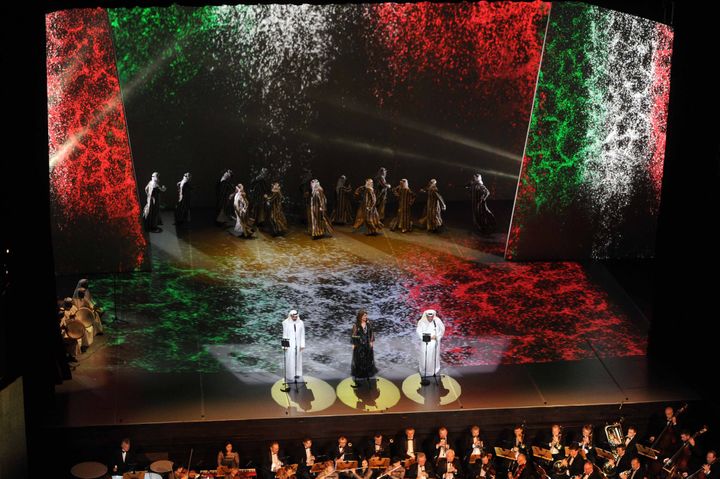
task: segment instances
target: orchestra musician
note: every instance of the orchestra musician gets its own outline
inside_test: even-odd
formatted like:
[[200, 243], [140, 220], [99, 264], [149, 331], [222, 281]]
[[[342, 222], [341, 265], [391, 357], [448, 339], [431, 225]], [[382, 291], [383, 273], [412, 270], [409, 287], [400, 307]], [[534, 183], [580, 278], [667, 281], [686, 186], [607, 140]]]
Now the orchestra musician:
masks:
[[514, 435], [512, 442], [511, 450], [516, 453], [516, 456], [520, 454], [524, 454], [527, 461], [529, 457], [526, 444], [525, 443], [525, 431], [523, 425], [516, 425], [513, 431]]
[[492, 453], [484, 452], [481, 457], [480, 465], [478, 474], [470, 479], [495, 479], [496, 475], [496, 470], [492, 463]]
[[679, 442], [679, 436], [680, 426], [675, 409], [671, 406], [667, 406], [664, 411], [664, 415], [660, 418], [656, 417], [652, 419], [648, 429], [653, 433], [649, 438], [649, 442], [664, 455], [672, 454], [677, 447]]
[[565, 455], [564, 444], [562, 432], [562, 427], [558, 424], [553, 424], [551, 427], [551, 435], [549, 440], [547, 444], [550, 451], [553, 457], [553, 461], [561, 460]]
[[523, 453], [519, 453], [517, 457], [516, 464], [514, 470], [508, 471], [508, 479], [537, 479], [531, 467], [528, 463], [527, 456]]
[[405, 428], [405, 434], [395, 442], [396, 448], [395, 454], [405, 459], [414, 459], [417, 453], [421, 452], [420, 442], [415, 435], [415, 430], [412, 426]]
[[[627, 429], [627, 434], [624, 440], [625, 452], [631, 458], [637, 456], [637, 427], [633, 425], [629, 425]], [[619, 469], [622, 470], [627, 470], [625, 469]]]
[[455, 457], [455, 450], [448, 448], [445, 451], [445, 456], [439, 459], [436, 471], [437, 477], [439, 479], [464, 479], [463, 471], [459, 459]]
[[609, 470], [608, 477], [616, 477], [619, 472], [630, 470], [630, 463], [632, 456], [628, 453], [625, 445], [619, 444], [615, 449], [614, 458], [608, 460], [606, 466]]
[[312, 439], [306, 437], [302, 441], [302, 452], [298, 456], [298, 466], [297, 475], [302, 479], [310, 479], [312, 475], [310, 471], [316, 460], [316, 456], [314, 455]]
[[702, 467], [702, 471], [706, 479], [720, 479], [720, 464], [717, 459], [717, 452], [714, 450], [709, 450], [706, 455], [706, 463]]
[[472, 456], [481, 456], [484, 452], [484, 443], [480, 435], [480, 429], [478, 425], [473, 425], [471, 428], [471, 434], [465, 446], [465, 455], [463, 459], [469, 477], [476, 478], [480, 470], [480, 461], [476, 459], [475, 463], [470, 463]]
[[382, 473], [379, 477], [391, 479], [404, 479], [407, 470], [403, 467], [401, 458], [397, 457], [393, 457], [390, 463], [386, 469]]
[[582, 458], [579, 453], [580, 449], [579, 444], [574, 443], [569, 446], [569, 456], [561, 461], [562, 465], [567, 467], [566, 475], [570, 477], [575, 477], [581, 475], [583, 470], [583, 462]]
[[589, 461], [585, 461], [583, 467], [583, 474], [581, 479], [602, 479], [601, 474], [595, 470], [593, 463]]
[[329, 452], [328, 457], [334, 460], [347, 461], [354, 459], [354, 454], [352, 446], [348, 441], [347, 437], [343, 435], [339, 436], [337, 446], [333, 447]]
[[641, 465], [639, 457], [634, 457], [631, 461], [631, 469], [626, 471], [620, 472], [618, 477], [621, 479], [647, 479], [647, 475], [641, 470]]
[[233, 446], [230, 441], [226, 441], [224, 446], [224, 450], [219, 451], [217, 457], [217, 463], [218, 467], [223, 466], [231, 468], [239, 468], [239, 454], [233, 450]]
[[270, 444], [268, 449], [263, 456], [261, 463], [260, 472], [263, 479], [274, 479], [279, 470], [284, 464], [281, 459], [283, 457], [280, 451], [279, 443], [275, 441]]
[[692, 434], [687, 430], [683, 430], [680, 434], [681, 444], [678, 450], [670, 457], [664, 459], [663, 464], [668, 468], [675, 467], [678, 473], [691, 473], [699, 469], [704, 460], [702, 453], [697, 445], [696, 441]]
[[358, 472], [354, 469], [349, 471], [352, 476], [356, 479], [369, 479], [373, 476], [375, 471], [369, 467], [369, 463], [367, 459], [362, 459], [361, 463], [361, 467]]
[[438, 429], [438, 435], [435, 442], [434, 447], [435, 452], [433, 458], [436, 464], [438, 464], [438, 461], [445, 458], [447, 453], [451, 446], [448, 437], [448, 432], [447, 427], [443, 426]]
[[583, 458], [594, 462], [596, 453], [595, 454], [593, 439], [593, 430], [594, 428], [592, 424], [585, 424], [582, 429], [582, 436], [578, 442], [581, 451], [581, 455]]
[[380, 458], [390, 458], [390, 449], [388, 443], [383, 439], [383, 435], [379, 433], [374, 435], [373, 442], [369, 444], [364, 453], [364, 457], [369, 460], [373, 457]]
[[422, 452], [416, 452], [416, 462], [410, 466], [406, 472], [405, 477], [409, 479], [431, 479], [435, 478], [435, 472], [432, 463], [428, 462], [426, 454]]
[[121, 475], [126, 472], [133, 471], [136, 465], [136, 460], [135, 456], [131, 451], [131, 442], [129, 438], [123, 438], [119, 449], [113, 451], [109, 464], [108, 470], [114, 475]]

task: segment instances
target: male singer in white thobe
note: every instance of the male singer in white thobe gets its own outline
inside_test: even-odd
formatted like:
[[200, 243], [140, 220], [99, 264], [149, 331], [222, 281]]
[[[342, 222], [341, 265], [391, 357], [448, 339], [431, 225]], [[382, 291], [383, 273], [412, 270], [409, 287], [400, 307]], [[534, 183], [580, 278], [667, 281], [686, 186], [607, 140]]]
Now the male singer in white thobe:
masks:
[[[431, 376], [437, 374], [440, 370], [440, 341], [444, 334], [445, 328], [443, 323], [437, 315], [435, 310], [425, 310], [417, 325], [417, 334], [420, 340], [419, 361], [419, 372], [421, 376]], [[430, 342], [425, 346], [426, 343], [422, 341], [424, 334], [430, 334]]]
[[302, 369], [302, 352], [305, 347], [305, 331], [303, 322], [299, 317], [297, 310], [291, 310], [282, 324], [283, 328], [283, 339], [289, 340], [289, 347], [286, 354], [285, 372], [286, 378], [286, 382], [293, 382], [303, 376]]

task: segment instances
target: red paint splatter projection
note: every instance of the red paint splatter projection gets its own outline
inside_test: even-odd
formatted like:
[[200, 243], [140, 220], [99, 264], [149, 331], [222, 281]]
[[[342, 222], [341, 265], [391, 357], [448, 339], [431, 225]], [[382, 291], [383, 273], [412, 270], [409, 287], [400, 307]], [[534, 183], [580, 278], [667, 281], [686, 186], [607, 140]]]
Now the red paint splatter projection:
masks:
[[[651, 142], [653, 150], [648, 167], [656, 197], [660, 198], [662, 182], [666, 140], [668, 105], [669, 100], [670, 68], [672, 53], [673, 32], [671, 27], [658, 23], [655, 27], [658, 44], [653, 53], [653, 83], [651, 88], [652, 100], [652, 108], [650, 113], [651, 121]], [[659, 200], [654, 206], [659, 208]]]
[[375, 94], [383, 101], [409, 87], [420, 77], [428, 75], [438, 88], [462, 89], [466, 95], [466, 107], [475, 114], [501, 116], [518, 124], [513, 126], [527, 127], [541, 54], [545, 27], [551, 3], [543, 2], [512, 2], [434, 3], [423, 2], [406, 4], [386, 3], [368, 6], [368, 14], [373, 24], [373, 34], [380, 45], [378, 53], [387, 64], [387, 78], [383, 78], [384, 68], [375, 67], [380, 78]]
[[[645, 355], [647, 346], [646, 331], [635, 326], [619, 305], [613, 303], [606, 292], [591, 279], [580, 264], [567, 262], [509, 263], [481, 264], [463, 260], [454, 256], [416, 250], [400, 260], [416, 276], [412, 284], [408, 285], [410, 300], [421, 309], [434, 308], [447, 322], [448, 346], [444, 353], [447, 362], [466, 365], [510, 364], [589, 359], [598, 354], [602, 357], [615, 357]], [[471, 346], [453, 346], [464, 341]]]
[[51, 201], [53, 217], [53, 241], [57, 273], [134, 270], [146, 266], [148, 242], [141, 228], [139, 204], [125, 117], [107, 14], [105, 9], [70, 9], [46, 15], [48, 104], [48, 128], [50, 159]]

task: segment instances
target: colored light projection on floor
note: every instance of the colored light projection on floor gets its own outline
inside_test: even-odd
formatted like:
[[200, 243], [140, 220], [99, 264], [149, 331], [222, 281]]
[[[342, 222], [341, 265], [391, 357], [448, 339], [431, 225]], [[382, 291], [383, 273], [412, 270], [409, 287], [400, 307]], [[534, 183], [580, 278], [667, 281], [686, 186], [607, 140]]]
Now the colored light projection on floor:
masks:
[[55, 12], [46, 15], [48, 103], [48, 130], [53, 243], [57, 273], [105, 271], [128, 271], [146, 266], [148, 242], [142, 231], [133, 165], [107, 15], [104, 9], [80, 9]]
[[109, 319], [107, 329], [111, 356], [123, 358], [124, 367], [155, 372], [190, 371], [213, 372], [225, 369], [242, 375], [244, 380], [273, 383], [282, 372], [282, 350], [278, 347], [282, 321], [288, 310], [296, 308], [305, 322], [307, 334], [303, 373], [324, 379], [348, 377], [351, 354], [350, 331], [357, 309], [366, 308], [377, 329], [376, 360], [383, 375], [392, 370], [405, 375], [417, 371], [419, 345], [414, 330], [421, 310], [434, 307], [448, 326], [441, 360], [448, 366], [497, 365], [644, 355], [647, 335], [622, 300], [609, 295], [600, 281], [576, 263], [539, 263], [525, 264], [480, 262], [472, 258], [472, 235], [456, 232], [438, 238], [417, 232], [407, 236], [368, 237], [340, 228], [334, 238], [314, 242], [300, 230], [278, 239], [267, 237], [244, 241], [213, 229], [194, 233], [193, 240], [180, 240], [179, 250], [154, 243], [154, 272], [122, 277], [97, 278], [92, 283], [94, 297], [102, 299], [106, 310], [115, 312], [128, 323], [117, 326]]
[[673, 32], [670, 27], [647, 20], [583, 4], [559, 3], [552, 7], [529, 133], [506, 254], [511, 259], [586, 257], [652, 257], [663, 168]]

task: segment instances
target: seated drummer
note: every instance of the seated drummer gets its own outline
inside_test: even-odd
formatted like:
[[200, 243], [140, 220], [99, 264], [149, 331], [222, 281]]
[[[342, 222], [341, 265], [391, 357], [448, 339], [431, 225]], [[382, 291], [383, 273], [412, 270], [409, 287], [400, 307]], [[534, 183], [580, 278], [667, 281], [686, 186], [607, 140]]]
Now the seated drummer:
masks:
[[435, 472], [431, 462], [428, 462], [425, 453], [419, 452], [416, 455], [417, 462], [411, 465], [405, 473], [405, 479], [435, 479]]
[[137, 466], [137, 462], [134, 453], [130, 451], [131, 446], [131, 442], [129, 438], [123, 438], [119, 448], [115, 449], [112, 454], [108, 465], [108, 469], [112, 475], [121, 475], [127, 472], [133, 471]]
[[229, 468], [239, 468], [239, 454], [233, 450], [233, 446], [230, 440], [225, 442], [224, 449], [218, 452], [217, 461], [218, 467], [223, 466]]

